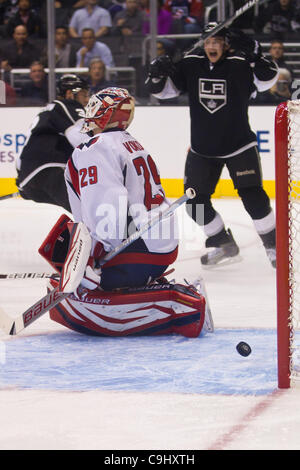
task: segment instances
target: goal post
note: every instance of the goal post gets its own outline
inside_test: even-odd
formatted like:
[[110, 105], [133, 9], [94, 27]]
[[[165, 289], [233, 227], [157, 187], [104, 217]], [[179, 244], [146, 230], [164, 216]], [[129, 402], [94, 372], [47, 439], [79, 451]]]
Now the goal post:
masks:
[[277, 348], [278, 370], [278, 388], [288, 388], [295, 383], [300, 383], [300, 343], [297, 334], [300, 324], [300, 100], [296, 101], [288, 101], [277, 106], [275, 116], [275, 169], [276, 191], [276, 240], [277, 262]]

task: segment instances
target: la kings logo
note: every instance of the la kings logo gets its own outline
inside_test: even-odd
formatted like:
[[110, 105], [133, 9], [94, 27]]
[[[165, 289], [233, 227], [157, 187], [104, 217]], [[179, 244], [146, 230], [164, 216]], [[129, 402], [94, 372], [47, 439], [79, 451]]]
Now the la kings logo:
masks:
[[204, 106], [206, 110], [212, 114], [214, 113], [226, 105], [227, 101], [227, 87], [226, 80], [220, 79], [204, 79], [200, 78], [199, 81], [199, 99], [200, 103]]

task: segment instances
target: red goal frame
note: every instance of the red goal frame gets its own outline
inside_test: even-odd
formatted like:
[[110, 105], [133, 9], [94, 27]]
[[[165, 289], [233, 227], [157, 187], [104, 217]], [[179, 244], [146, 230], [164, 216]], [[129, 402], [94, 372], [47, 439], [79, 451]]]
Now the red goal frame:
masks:
[[277, 106], [275, 114], [275, 178], [276, 200], [276, 230], [277, 274], [276, 278], [277, 290], [277, 351], [278, 373], [278, 388], [289, 388], [291, 385], [290, 373], [291, 359], [291, 343], [292, 329], [289, 318], [291, 309], [290, 292], [291, 287], [290, 276], [290, 265], [289, 261], [290, 249], [290, 233], [289, 229], [290, 221], [290, 197], [288, 140], [289, 136], [288, 109], [287, 101]]

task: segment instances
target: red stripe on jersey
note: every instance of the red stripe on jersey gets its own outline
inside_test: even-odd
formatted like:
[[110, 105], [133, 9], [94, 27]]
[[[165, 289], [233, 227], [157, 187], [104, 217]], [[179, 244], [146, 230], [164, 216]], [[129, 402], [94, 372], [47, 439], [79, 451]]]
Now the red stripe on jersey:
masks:
[[111, 260], [106, 263], [102, 266], [103, 269], [114, 266], [122, 264], [144, 264], [161, 265], [163, 266], [172, 264], [176, 259], [178, 255], [178, 246], [176, 249], [171, 252], [162, 254], [158, 253], [143, 253], [137, 252], [121, 253], [117, 255]]
[[79, 181], [78, 172], [75, 166], [74, 165], [72, 158], [70, 158], [67, 164], [71, 180], [73, 187], [79, 197], [80, 195], [80, 190]]

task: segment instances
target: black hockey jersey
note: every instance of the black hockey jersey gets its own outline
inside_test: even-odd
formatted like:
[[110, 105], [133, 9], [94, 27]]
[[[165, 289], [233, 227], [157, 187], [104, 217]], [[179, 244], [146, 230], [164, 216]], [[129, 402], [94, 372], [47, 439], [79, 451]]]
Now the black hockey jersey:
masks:
[[197, 49], [182, 58], [175, 66], [175, 70], [171, 77], [164, 81], [158, 93], [158, 81], [154, 79], [148, 79], [148, 87], [155, 97], [161, 99], [174, 97], [182, 92], [188, 92], [191, 121], [191, 148], [195, 153], [207, 157], [230, 157], [257, 144], [255, 134], [250, 127], [248, 117], [248, 109], [250, 96], [255, 94], [257, 90], [263, 91], [271, 87], [277, 78], [277, 65], [263, 57], [256, 62], [254, 67], [248, 62], [242, 54], [227, 54], [215, 64], [211, 64], [202, 49]]
[[84, 109], [79, 102], [72, 100], [60, 99], [48, 104], [36, 117], [30, 128], [30, 134], [26, 141], [17, 163], [18, 175], [18, 182], [24, 184], [24, 179], [28, 180], [43, 169], [52, 166], [58, 166], [65, 167], [67, 161], [71, 155], [75, 146], [85, 140], [85, 135], [79, 133], [83, 121]]

